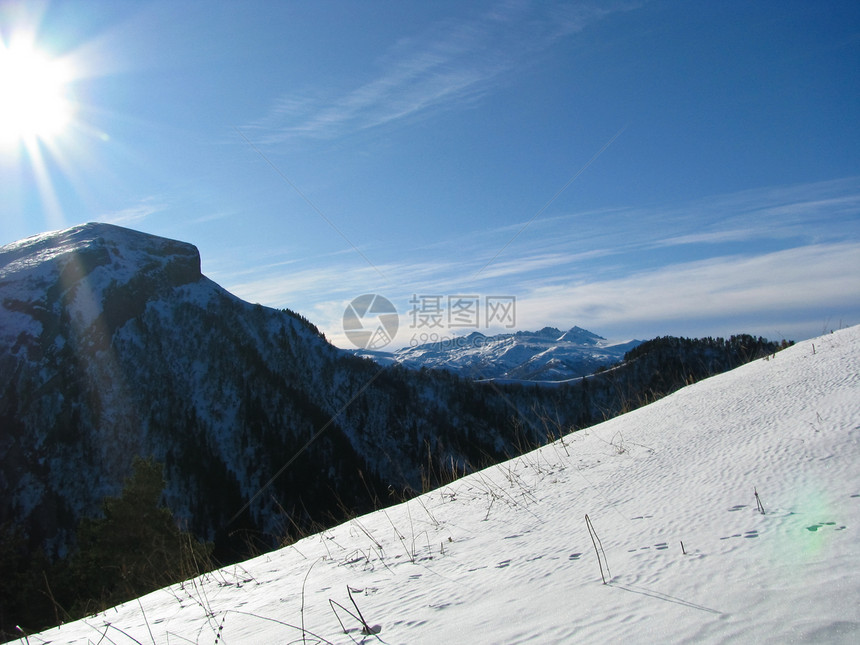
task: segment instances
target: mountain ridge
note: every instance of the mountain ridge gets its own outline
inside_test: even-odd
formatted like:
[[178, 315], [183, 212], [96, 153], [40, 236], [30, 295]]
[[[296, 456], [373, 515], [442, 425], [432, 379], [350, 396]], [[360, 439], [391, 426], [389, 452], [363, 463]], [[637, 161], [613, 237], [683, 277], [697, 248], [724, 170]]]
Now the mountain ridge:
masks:
[[640, 344], [640, 340], [613, 342], [575, 325], [566, 332], [554, 327], [545, 327], [536, 331], [519, 331], [488, 336], [478, 331], [465, 335], [416, 345], [387, 352], [357, 350], [355, 354], [370, 358], [382, 364], [396, 363], [411, 368], [445, 369], [466, 377], [484, 380], [500, 380], [542, 383], [558, 383], [583, 377], [621, 361], [626, 353]]

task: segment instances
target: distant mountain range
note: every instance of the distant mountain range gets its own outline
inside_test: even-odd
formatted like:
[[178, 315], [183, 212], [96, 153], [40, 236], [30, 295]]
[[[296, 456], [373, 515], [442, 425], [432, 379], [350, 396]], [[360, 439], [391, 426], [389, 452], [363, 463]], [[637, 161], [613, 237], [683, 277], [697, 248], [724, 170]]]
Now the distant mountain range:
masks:
[[545, 327], [535, 332], [526, 331], [488, 336], [476, 331], [468, 335], [400, 349], [392, 352], [372, 351], [355, 352], [383, 364], [397, 363], [410, 368], [436, 368], [450, 370], [468, 378], [536, 382], [560, 382], [589, 375], [601, 368], [620, 362], [628, 351], [641, 344], [640, 340], [613, 343], [587, 330], [575, 326], [565, 332], [553, 327]]

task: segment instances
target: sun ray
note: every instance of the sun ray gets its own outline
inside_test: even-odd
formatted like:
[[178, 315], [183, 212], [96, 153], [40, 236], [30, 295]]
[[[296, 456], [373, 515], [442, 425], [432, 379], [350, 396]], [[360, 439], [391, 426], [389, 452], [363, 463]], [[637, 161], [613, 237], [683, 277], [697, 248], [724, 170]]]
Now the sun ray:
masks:
[[37, 141], [26, 142], [27, 153], [36, 182], [39, 196], [44, 210], [44, 215], [51, 228], [61, 228], [64, 224], [63, 210], [57, 195], [40, 146]]
[[7, 168], [16, 167], [29, 194], [38, 199], [46, 227], [61, 228], [67, 225], [58, 178], [68, 185], [69, 170], [79, 166], [78, 105], [74, 95], [74, 87], [80, 76], [80, 69], [71, 53], [57, 54], [48, 34], [40, 28], [41, 14], [28, 16], [18, 13], [6, 21], [9, 28], [0, 32], [0, 161]]

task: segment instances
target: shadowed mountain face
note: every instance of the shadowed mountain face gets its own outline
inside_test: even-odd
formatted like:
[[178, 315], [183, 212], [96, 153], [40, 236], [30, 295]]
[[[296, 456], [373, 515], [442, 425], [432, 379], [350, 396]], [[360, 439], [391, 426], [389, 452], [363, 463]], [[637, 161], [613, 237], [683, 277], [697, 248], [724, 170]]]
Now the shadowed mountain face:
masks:
[[[23, 525], [31, 539], [62, 555], [80, 517], [98, 513], [101, 498], [117, 493], [135, 455], [153, 456], [166, 464], [166, 503], [200, 535], [219, 539], [241, 527], [256, 533], [265, 544], [274, 544], [288, 532], [346, 508], [370, 508], [390, 489], [420, 488], [439, 463], [464, 463], [500, 456], [513, 445], [512, 407], [494, 392], [494, 402], [481, 401], [485, 389], [470, 384], [476, 395], [465, 394], [451, 375], [417, 376], [400, 369], [384, 369], [331, 347], [313, 326], [296, 314], [243, 303], [200, 274], [200, 258], [194, 246], [103, 224], [90, 224], [61, 232], [42, 235], [0, 249], [0, 416], [4, 430], [0, 445], [4, 497], [0, 506], [0, 521]], [[290, 465], [268, 488], [267, 483], [291, 459]]]
[[[182, 523], [202, 538], [214, 539], [222, 557], [233, 557], [251, 542], [268, 547], [318, 521], [327, 522], [386, 503], [406, 489], [417, 490], [545, 441], [548, 434], [591, 424], [652, 395], [654, 366], [639, 346], [635, 364], [569, 385], [548, 387], [472, 382], [443, 369], [414, 371], [398, 366], [384, 367], [331, 346], [313, 325], [297, 314], [242, 302], [201, 274], [199, 254], [194, 246], [104, 224], [90, 224], [27, 239], [0, 249], [0, 428], [0, 526], [19, 526], [32, 546], [43, 545], [51, 556], [62, 556], [73, 546], [75, 528], [82, 517], [98, 515], [103, 497], [118, 494], [136, 456], [152, 457], [165, 464], [165, 501]], [[674, 371], [662, 366], [660, 388], [735, 366], [720, 346], [703, 352], [694, 345], [686, 346], [683, 365]], [[672, 348], [663, 343], [664, 360], [672, 362]], [[548, 336], [586, 335], [554, 331]]]

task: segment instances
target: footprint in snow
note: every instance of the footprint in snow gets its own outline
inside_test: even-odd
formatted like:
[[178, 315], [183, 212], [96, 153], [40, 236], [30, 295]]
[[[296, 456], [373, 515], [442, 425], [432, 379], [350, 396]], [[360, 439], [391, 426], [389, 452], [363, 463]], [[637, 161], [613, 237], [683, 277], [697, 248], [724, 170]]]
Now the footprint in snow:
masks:
[[504, 568], [509, 566], [511, 561], [509, 560], [505, 560], [500, 562], [496, 565], [496, 568]]
[[[668, 543], [662, 542], [652, 546], [657, 550], [665, 550], [669, 549]], [[642, 547], [636, 548], [626, 550], [629, 553], [634, 553], [638, 551], [642, 551], [649, 550], [653, 547], [650, 546], [646, 546]]]
[[729, 512], [735, 512], [743, 509], [748, 507], [745, 505], [736, 505], [729, 509], [728, 508]]
[[569, 560], [574, 561], [580, 559], [582, 553], [574, 553], [569, 556]]
[[806, 527], [807, 530], [811, 532], [816, 532], [821, 529], [832, 526], [835, 527], [834, 530], [843, 530], [847, 527], [843, 525], [837, 527], [835, 522], [822, 522], [817, 524]]
[[748, 539], [757, 538], [760, 536], [757, 530], [750, 530], [743, 534], [738, 533], [730, 536], [721, 537], [720, 540], [724, 540], [743, 537]]

